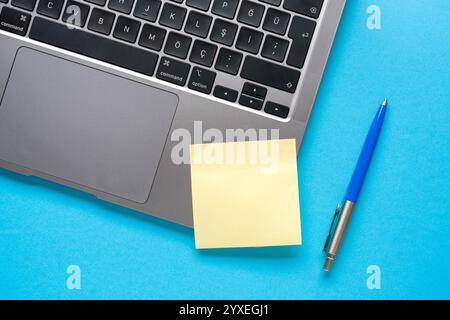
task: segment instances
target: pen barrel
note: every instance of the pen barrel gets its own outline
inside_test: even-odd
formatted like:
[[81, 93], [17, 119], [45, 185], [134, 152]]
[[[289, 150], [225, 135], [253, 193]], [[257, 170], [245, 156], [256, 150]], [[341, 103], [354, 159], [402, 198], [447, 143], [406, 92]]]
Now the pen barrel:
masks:
[[342, 244], [343, 239], [348, 226], [349, 221], [356, 203], [347, 200], [344, 204], [334, 231], [327, 253], [327, 257], [333, 261], [336, 257], [338, 252]]
[[374, 119], [365, 141], [363, 148], [360, 155], [355, 169], [348, 187], [345, 197], [346, 200], [350, 200], [351, 202], [356, 203], [370, 163], [373, 153], [375, 149], [385, 116], [386, 108], [385, 106], [381, 106]]

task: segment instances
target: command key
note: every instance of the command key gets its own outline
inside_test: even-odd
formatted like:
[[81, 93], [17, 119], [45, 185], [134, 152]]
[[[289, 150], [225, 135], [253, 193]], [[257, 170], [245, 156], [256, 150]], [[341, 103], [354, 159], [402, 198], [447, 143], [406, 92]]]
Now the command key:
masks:
[[6, 7], [4, 7], [1, 12], [0, 17], [0, 29], [24, 36], [28, 29], [31, 18], [31, 15], [23, 12]]

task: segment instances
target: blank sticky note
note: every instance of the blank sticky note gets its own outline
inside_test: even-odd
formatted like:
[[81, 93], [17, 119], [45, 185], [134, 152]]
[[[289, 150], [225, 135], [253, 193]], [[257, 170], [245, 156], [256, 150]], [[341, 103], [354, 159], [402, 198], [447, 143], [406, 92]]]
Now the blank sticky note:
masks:
[[190, 145], [191, 173], [195, 242], [197, 249], [212, 248], [251, 247], [293, 245], [301, 244], [300, 212], [297, 173], [296, 144], [294, 139], [284, 140], [200, 144]]

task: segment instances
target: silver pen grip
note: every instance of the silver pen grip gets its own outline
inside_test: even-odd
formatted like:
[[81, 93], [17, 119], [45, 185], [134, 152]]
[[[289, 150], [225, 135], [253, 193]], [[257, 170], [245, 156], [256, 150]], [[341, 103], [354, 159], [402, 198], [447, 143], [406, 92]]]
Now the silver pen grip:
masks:
[[329, 271], [330, 268], [337, 255], [342, 243], [345, 233], [346, 232], [351, 215], [356, 204], [350, 201], [345, 201], [337, 223], [328, 245], [326, 255], [327, 255], [326, 260], [324, 267], [324, 271]]

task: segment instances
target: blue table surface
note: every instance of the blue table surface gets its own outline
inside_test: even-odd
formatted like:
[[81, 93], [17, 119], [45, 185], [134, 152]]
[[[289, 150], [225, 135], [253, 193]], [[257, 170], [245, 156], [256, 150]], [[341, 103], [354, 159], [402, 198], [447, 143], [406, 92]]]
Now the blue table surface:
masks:
[[[0, 169], [0, 298], [103, 299], [117, 298], [136, 299], [333, 299], [450, 298], [450, 19], [450, 0], [349, 0], [343, 17], [298, 160], [302, 220], [303, 246], [297, 247], [195, 251], [192, 230], [101, 201], [83, 193], [35, 178], [27, 178]], [[322, 247], [334, 208], [343, 195], [364, 139], [377, 107], [385, 96], [389, 97], [390, 105], [378, 146], [340, 255], [330, 275], [322, 272]], [[379, 5], [382, 15], [382, 30], [368, 30], [366, 9], [372, 4]], [[68, 265], [78, 265], [81, 270], [81, 290], [69, 290], [66, 286]], [[368, 265], [378, 265], [381, 271], [381, 289], [368, 290]]]

